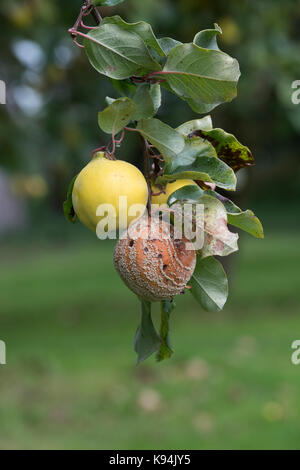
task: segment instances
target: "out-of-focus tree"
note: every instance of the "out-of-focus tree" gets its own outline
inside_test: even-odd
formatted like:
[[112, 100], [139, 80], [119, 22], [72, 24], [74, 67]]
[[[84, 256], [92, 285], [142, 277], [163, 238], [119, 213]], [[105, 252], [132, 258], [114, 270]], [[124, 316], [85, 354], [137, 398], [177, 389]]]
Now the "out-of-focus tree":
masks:
[[[157, 30], [183, 41], [188, 41], [199, 29], [210, 28], [215, 21], [221, 26], [223, 33], [220, 39], [221, 48], [238, 59], [242, 73], [238, 89], [238, 98], [228, 105], [223, 105], [214, 110], [213, 115], [215, 124], [229, 131], [234, 131], [241, 139], [247, 141], [256, 158], [255, 179], [255, 190], [266, 188], [263, 195], [279, 199], [278, 185], [272, 183], [286, 179], [285, 195], [299, 195], [300, 165], [299, 139], [300, 131], [300, 105], [293, 104], [291, 98], [293, 92], [292, 85], [293, 81], [299, 79], [300, 61], [300, 2], [279, 0], [275, 2], [268, 0], [261, 2], [251, 2], [244, 0], [229, 2], [201, 0], [188, 0], [162, 1], [156, 0], [150, 10], [147, 2], [138, 2], [132, 11], [131, 18], [135, 19], [139, 16], [151, 15], [151, 19], [157, 26]], [[182, 113], [190, 113], [189, 109], [183, 110], [181, 102], [177, 109], [173, 109], [169, 117], [175, 123], [188, 117]], [[177, 106], [170, 97], [168, 106]]]

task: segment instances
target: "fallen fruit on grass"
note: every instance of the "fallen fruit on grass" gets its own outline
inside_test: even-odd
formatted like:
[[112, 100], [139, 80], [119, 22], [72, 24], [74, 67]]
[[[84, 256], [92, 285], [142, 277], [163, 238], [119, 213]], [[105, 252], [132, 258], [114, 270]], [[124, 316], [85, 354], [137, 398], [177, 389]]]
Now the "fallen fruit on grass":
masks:
[[194, 271], [196, 260], [196, 254], [194, 250], [188, 249], [192, 246], [186, 238], [174, 239], [174, 231], [173, 226], [162, 220], [158, 220], [151, 224], [151, 219], [147, 217], [143, 217], [128, 228], [127, 233], [127, 237], [119, 240], [116, 245], [114, 255], [114, 265], [120, 276], [126, 285], [136, 294], [140, 297], [150, 301], [157, 301], [169, 299], [183, 292]]
[[[132, 205], [137, 204], [141, 205], [141, 209], [146, 209], [148, 194], [148, 189], [146, 181], [142, 173], [133, 165], [125, 161], [108, 159], [104, 152], [98, 152], [93, 158], [81, 171], [78, 175], [75, 181], [72, 194], [72, 199], [74, 210], [80, 221], [90, 229], [96, 231], [97, 224], [101, 220], [102, 216], [96, 215], [98, 206], [104, 204], [110, 204], [114, 209], [114, 213], [113, 217], [116, 225], [116, 229], [125, 229], [136, 217], [136, 215], [129, 215], [128, 211]], [[119, 224], [120, 206], [120, 196], [126, 197], [127, 207], [124, 223]]]
[[197, 185], [193, 180], [189, 179], [180, 179], [168, 184], [164, 187], [165, 192], [161, 192], [160, 188], [155, 186], [152, 186], [152, 191], [154, 194], [157, 193], [161, 193], [157, 195], [152, 195], [151, 200], [152, 204], [166, 204], [169, 197], [172, 193], [181, 188], [188, 185]]

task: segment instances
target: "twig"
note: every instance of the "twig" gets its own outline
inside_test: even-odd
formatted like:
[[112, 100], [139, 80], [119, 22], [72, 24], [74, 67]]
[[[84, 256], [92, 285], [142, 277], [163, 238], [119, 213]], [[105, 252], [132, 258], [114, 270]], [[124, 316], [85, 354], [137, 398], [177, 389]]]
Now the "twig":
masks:
[[137, 129], [124, 126], [124, 129], [128, 131], [139, 132], [139, 130]]
[[151, 195], [154, 196], [158, 196], [162, 194], [166, 194], [166, 190], [164, 189], [158, 192], [155, 192], [157, 193], [151, 191]]
[[102, 19], [102, 17], [99, 12], [97, 8], [95, 7], [93, 7], [91, 11], [91, 13], [96, 23], [97, 24], [99, 25], [101, 23]]
[[124, 129], [123, 129], [121, 134], [120, 139], [116, 140], [115, 141], [116, 144], [121, 144], [123, 140], [125, 133]]
[[[151, 195], [152, 191], [151, 186], [151, 177], [153, 176], [157, 177], [163, 174], [163, 168], [159, 164], [160, 160], [162, 163], [164, 160], [161, 155], [154, 154], [155, 146], [151, 145], [147, 140], [147, 139], [143, 137], [138, 129], [124, 126], [124, 130], [138, 132], [142, 141], [143, 145], [144, 165], [144, 174], [145, 174], [149, 190], [149, 194], [150, 200], [148, 200], [149, 209], [151, 206]], [[149, 162], [150, 158], [153, 159], [154, 169], [153, 167], [153, 172], [149, 172]]]
[[[72, 28], [69, 29], [69, 33], [71, 34], [74, 44], [81, 48], [85, 47], [77, 41], [76, 37], [78, 35], [93, 41], [98, 42], [92, 38], [79, 31], [80, 26], [86, 30], [93, 30], [97, 28], [89, 26], [84, 23], [83, 18], [91, 14], [96, 24], [98, 25], [102, 22], [102, 17], [97, 8], [92, 4], [92, 0], [85, 0], [81, 8], [78, 16]], [[157, 74], [163, 75], [165, 73], [162, 71], [157, 72], [153, 71], [141, 77], [135, 76], [130, 77], [130, 80], [134, 83], [146, 83], [153, 84], [158, 83], [165, 82], [165, 79], [161, 78], [156, 78]]]
[[80, 25], [81, 27], [88, 30], [92, 30], [97, 29], [97, 27], [89, 26], [84, 24], [82, 20], [81, 19]]
[[93, 27], [86, 26], [83, 21], [83, 17], [87, 16], [90, 14], [92, 15], [97, 25], [99, 25], [102, 19], [101, 15], [97, 9], [93, 4], [92, 6], [91, 0], [84, 0], [84, 3], [80, 10], [79, 14], [72, 28], [69, 29], [69, 33], [70, 33], [74, 43], [78, 46], [82, 48], [83, 46], [77, 42], [76, 37], [79, 33], [80, 34], [78, 30], [80, 26], [86, 29], [93, 29]]

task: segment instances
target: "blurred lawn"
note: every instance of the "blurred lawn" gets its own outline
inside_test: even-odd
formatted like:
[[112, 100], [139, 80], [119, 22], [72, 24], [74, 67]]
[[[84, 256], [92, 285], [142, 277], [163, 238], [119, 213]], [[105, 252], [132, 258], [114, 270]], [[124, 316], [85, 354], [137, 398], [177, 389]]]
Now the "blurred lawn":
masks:
[[40, 246], [33, 241], [29, 248], [13, 242], [4, 244], [0, 250], [1, 320], [0, 338], [7, 343], [7, 366], [0, 366], [0, 449], [7, 449], [108, 449], [180, 449], [299, 448], [300, 420], [300, 368], [290, 363], [292, 340], [300, 338], [299, 285], [300, 241], [295, 235], [269, 234], [265, 242], [243, 237], [237, 264], [234, 269], [229, 302], [224, 312], [209, 315], [201, 311], [189, 294], [179, 297], [172, 321], [172, 342], [176, 352], [171, 360], [157, 365], [152, 359], [138, 367], [134, 367], [133, 336], [140, 317], [138, 301], [120, 281], [112, 265], [113, 244], [99, 241], [91, 236], [71, 243], [67, 240]]

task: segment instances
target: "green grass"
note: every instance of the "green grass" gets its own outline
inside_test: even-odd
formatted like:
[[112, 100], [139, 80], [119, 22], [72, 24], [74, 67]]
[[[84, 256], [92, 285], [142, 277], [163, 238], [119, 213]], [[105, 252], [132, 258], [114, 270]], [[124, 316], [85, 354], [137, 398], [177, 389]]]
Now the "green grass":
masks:
[[300, 338], [299, 283], [300, 243], [298, 237], [269, 234], [265, 242], [243, 237], [231, 283], [230, 299], [223, 313], [208, 314], [201, 311], [189, 294], [179, 297], [172, 318], [172, 341], [175, 353], [171, 360], [157, 364], [152, 358], [137, 368], [132, 346], [135, 330], [139, 320], [139, 306], [137, 300], [120, 281], [112, 265], [113, 244], [86, 237], [70, 243], [60, 240], [42, 245], [32, 242], [32, 246], [6, 242], [0, 250], [1, 264], [0, 278], [1, 294], [0, 338], [7, 343], [7, 365], [0, 367], [0, 449], [208, 449], [299, 448], [300, 416], [299, 390], [300, 384], [300, 368], [291, 364], [291, 342]]

